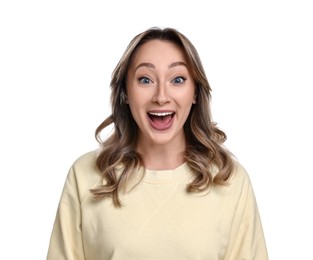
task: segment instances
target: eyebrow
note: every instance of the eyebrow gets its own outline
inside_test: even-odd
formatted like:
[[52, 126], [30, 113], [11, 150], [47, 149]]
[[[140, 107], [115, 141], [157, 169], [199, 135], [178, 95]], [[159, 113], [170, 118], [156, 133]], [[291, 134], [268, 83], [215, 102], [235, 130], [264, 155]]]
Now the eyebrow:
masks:
[[155, 69], [155, 66], [151, 63], [140, 63], [137, 67], [136, 65], [135, 72], [138, 68], [142, 67], [146, 67]]
[[170, 63], [169, 68], [172, 68], [176, 66], [186, 66], [184, 67], [188, 68], [186, 63], [182, 62], [175, 62], [171, 64]]
[[[146, 67], [155, 69], [155, 66], [151, 63], [143, 62], [145, 63], [140, 63], [137, 67], [136, 65], [135, 72], [138, 68], [142, 67]], [[184, 67], [188, 68], [186, 64], [187, 63], [181, 62], [173, 62], [175, 63], [171, 63], [168, 67], [169, 69], [177, 66], [186, 66]]]

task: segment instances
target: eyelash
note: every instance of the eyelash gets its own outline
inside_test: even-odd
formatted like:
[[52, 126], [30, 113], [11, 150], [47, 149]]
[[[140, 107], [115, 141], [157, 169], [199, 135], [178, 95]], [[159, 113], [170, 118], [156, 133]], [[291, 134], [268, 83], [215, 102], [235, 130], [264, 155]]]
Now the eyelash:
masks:
[[[173, 82], [173, 84], [178, 85], [183, 84], [186, 80], [186, 78], [181, 76], [177, 76], [179, 77], [175, 77], [171, 82]], [[150, 78], [146, 77], [142, 77], [138, 78], [139, 83], [146, 84], [153, 83], [153, 82]], [[178, 83], [177, 80], [180, 80]]]
[[141, 77], [139, 78], [138, 79], [139, 83], [144, 84], [146, 84], [153, 83], [153, 82], [150, 78], [146, 77]]
[[[172, 81], [173, 83], [178, 85], [183, 84], [186, 80], [186, 78], [181, 76], [177, 76], [179, 77], [175, 77]], [[178, 78], [180, 81], [181, 82], [177, 82]]]

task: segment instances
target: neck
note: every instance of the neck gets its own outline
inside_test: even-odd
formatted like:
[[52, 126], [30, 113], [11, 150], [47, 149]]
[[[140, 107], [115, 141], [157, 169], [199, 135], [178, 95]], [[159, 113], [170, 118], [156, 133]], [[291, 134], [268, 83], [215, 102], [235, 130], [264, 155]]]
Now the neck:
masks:
[[140, 153], [143, 159], [146, 168], [152, 170], [169, 170], [174, 169], [184, 163], [185, 142], [181, 142], [176, 145], [162, 144], [150, 144], [142, 145], [138, 144], [137, 149], [138, 153]]

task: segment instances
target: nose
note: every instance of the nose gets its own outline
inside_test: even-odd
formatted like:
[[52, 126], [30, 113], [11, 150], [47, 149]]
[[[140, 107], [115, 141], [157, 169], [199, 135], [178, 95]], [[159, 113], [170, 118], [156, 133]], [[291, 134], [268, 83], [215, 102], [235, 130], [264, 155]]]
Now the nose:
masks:
[[156, 89], [156, 92], [152, 99], [152, 102], [161, 105], [163, 105], [170, 102], [170, 98], [168, 97], [166, 92], [166, 88], [165, 84], [159, 84]]

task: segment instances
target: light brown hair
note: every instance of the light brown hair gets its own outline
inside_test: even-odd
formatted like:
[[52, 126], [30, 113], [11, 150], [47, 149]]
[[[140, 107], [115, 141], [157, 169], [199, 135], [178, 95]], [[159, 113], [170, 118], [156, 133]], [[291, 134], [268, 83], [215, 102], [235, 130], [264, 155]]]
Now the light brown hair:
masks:
[[[162, 28], [153, 27], [139, 34], [132, 39], [116, 67], [113, 72], [110, 85], [111, 89], [111, 100], [112, 114], [99, 125], [95, 132], [96, 138], [100, 144], [101, 149], [96, 162], [97, 166], [103, 175], [104, 180], [104, 184], [90, 191], [97, 197], [111, 197], [115, 206], [122, 206], [121, 202], [119, 198], [119, 192], [126, 187], [134, 171], [144, 164], [142, 158], [135, 150], [138, 134], [138, 127], [132, 116], [130, 109], [126, 101], [126, 82], [127, 74], [133, 55], [140, 46], [147, 42], [155, 39], [160, 40], [169, 41], [179, 46], [186, 56], [190, 71], [195, 80], [196, 88], [196, 103], [192, 107], [189, 115], [184, 125], [184, 129], [186, 141], [186, 150], [184, 156], [185, 160], [194, 173], [194, 179], [186, 187], [188, 192], [204, 191], [212, 185], [225, 185], [233, 170], [234, 166], [232, 155], [223, 145], [226, 139], [226, 134], [216, 126], [212, 119], [210, 106], [211, 94], [211, 89], [197, 51], [191, 42], [183, 34], [172, 28]], [[102, 130], [113, 122], [114, 124], [114, 131], [106, 140], [102, 141], [100, 135]], [[123, 166], [121, 174], [117, 175], [116, 168], [121, 165]], [[218, 174], [213, 174], [213, 168], [218, 168]]]

